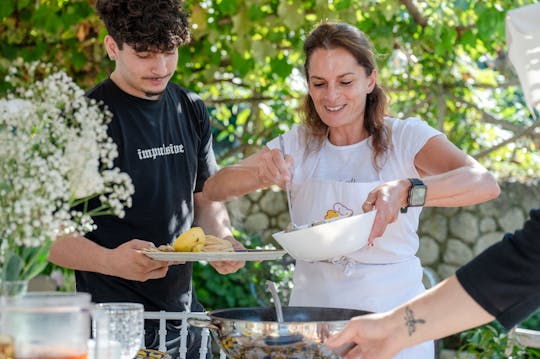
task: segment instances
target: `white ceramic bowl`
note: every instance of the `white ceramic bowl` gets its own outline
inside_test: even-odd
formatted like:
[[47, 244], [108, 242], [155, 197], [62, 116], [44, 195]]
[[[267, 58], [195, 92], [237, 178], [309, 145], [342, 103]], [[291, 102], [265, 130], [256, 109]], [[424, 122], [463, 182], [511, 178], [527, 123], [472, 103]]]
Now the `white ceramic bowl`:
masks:
[[273, 238], [292, 256], [296, 259], [308, 261], [317, 261], [330, 259], [352, 253], [367, 245], [368, 238], [375, 216], [376, 210], [360, 214], [326, 223], [320, 224], [305, 228], [301, 228], [290, 232], [281, 231], [273, 234]]

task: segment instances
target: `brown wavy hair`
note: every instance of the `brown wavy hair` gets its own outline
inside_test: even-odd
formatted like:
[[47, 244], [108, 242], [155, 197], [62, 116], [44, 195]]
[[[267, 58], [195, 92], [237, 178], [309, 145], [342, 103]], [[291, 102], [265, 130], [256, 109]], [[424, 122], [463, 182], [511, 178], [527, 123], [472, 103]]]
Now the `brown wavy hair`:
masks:
[[121, 50], [124, 43], [134, 48], [135, 51], [142, 52], [148, 51], [155, 52], [163, 52], [170, 51], [190, 41], [190, 37], [187, 16], [178, 0], [98, 0], [95, 8], [110, 34]]
[[[353, 55], [359, 65], [365, 68], [367, 76], [371, 75], [376, 68], [375, 57], [372, 44], [364, 33], [355, 27], [345, 23], [324, 22], [318, 25], [308, 36], [303, 47], [306, 58], [304, 65], [306, 79], [309, 83], [309, 67], [311, 57], [314, 51], [321, 48], [326, 49], [343, 48]], [[372, 137], [372, 145], [374, 152], [372, 161], [375, 168], [380, 169], [379, 159], [390, 147], [389, 129], [384, 124], [384, 117], [387, 113], [388, 100], [382, 88], [377, 83], [372, 92], [367, 95], [364, 119], [364, 127]], [[321, 119], [316, 110], [311, 96], [307, 94], [301, 109], [302, 113], [302, 119], [308, 130], [306, 139], [307, 153], [320, 149], [329, 128]]]

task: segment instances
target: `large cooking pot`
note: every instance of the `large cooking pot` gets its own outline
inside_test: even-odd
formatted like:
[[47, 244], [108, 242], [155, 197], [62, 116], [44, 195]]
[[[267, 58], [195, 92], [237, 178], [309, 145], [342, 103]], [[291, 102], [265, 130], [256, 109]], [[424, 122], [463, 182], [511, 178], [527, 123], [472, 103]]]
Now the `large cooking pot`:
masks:
[[254, 307], [216, 310], [208, 312], [208, 320], [190, 319], [189, 323], [194, 326], [209, 328], [223, 351], [230, 357], [236, 359], [252, 359], [287, 358], [296, 359], [341, 358], [338, 354], [325, 347], [323, 343], [330, 336], [343, 329], [352, 317], [368, 314], [367, 311], [348, 309], [309, 307], [283, 307], [283, 322], [276, 321], [276, 312], [274, 308]]

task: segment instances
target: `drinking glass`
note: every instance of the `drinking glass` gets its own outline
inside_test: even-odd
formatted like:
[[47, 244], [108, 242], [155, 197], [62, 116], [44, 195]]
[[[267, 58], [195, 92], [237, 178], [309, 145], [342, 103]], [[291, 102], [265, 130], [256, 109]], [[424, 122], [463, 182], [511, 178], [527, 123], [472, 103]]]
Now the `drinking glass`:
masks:
[[[116, 303], [100, 303], [95, 306], [95, 311], [100, 313], [107, 324], [106, 329], [109, 341], [117, 341], [120, 345], [121, 359], [133, 359], [137, 353], [142, 347], [142, 340], [144, 328], [144, 317], [143, 319], [144, 308], [142, 304], [138, 303], [122, 302]], [[94, 333], [95, 338], [100, 333]], [[97, 328], [95, 323], [94, 328]]]

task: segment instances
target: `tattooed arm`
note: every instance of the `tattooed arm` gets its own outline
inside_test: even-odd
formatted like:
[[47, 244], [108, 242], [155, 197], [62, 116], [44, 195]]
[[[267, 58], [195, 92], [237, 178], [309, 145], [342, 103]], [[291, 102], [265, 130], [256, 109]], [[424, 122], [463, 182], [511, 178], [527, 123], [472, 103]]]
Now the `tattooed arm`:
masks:
[[453, 276], [401, 306], [389, 312], [373, 314], [354, 318], [343, 331], [327, 340], [325, 344], [329, 347], [334, 349], [352, 341], [358, 345], [346, 354], [346, 358], [379, 359], [391, 358], [402, 349], [428, 340], [441, 338], [492, 321], [494, 317], [477, 304], [467, 293], [460, 284], [455, 275]]

